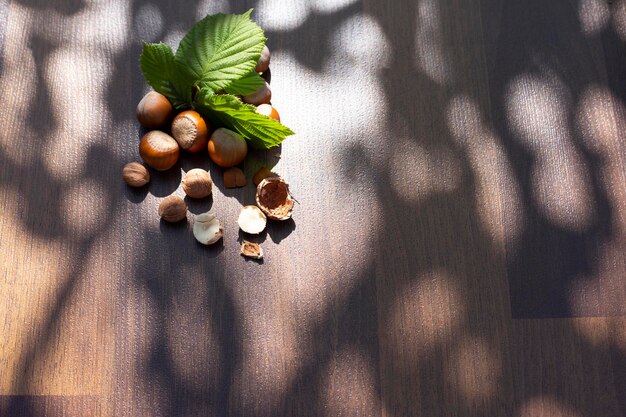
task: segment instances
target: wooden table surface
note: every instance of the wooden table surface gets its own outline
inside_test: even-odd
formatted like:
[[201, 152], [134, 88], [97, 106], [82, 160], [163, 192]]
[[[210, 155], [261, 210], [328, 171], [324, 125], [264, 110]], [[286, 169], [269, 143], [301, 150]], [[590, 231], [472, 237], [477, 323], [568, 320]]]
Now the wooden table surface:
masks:
[[[443, 0], [201, 0], [2, 0], [0, 8], [0, 417], [90, 416], [409, 416], [626, 417], [626, 0]], [[286, 178], [298, 203], [292, 221], [271, 224], [261, 238], [266, 257], [262, 264], [240, 257], [236, 219], [240, 206], [254, 202], [254, 188], [224, 189], [221, 170], [209, 164], [207, 156], [186, 157], [169, 173], [156, 173], [146, 190], [130, 190], [121, 180], [121, 166], [139, 158], [137, 144], [142, 132], [134, 116], [135, 106], [147, 89], [138, 65], [142, 41], [176, 44], [193, 23], [208, 13], [245, 11], [252, 6], [272, 50], [272, 99], [286, 124], [298, 133], [278, 150], [252, 153], [242, 166], [249, 176], [266, 164]], [[155, 209], [164, 196], [181, 193], [180, 178], [192, 167], [210, 168], [215, 184], [212, 200], [188, 203], [194, 215], [213, 208], [225, 225], [223, 244], [205, 248], [193, 240], [190, 221], [175, 225], [160, 223]]]

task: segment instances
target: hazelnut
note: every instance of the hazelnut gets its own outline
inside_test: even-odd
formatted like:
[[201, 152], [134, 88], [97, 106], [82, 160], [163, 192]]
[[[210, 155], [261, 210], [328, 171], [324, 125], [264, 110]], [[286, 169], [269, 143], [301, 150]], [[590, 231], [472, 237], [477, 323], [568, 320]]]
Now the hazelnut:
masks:
[[212, 134], [207, 146], [209, 156], [211, 160], [221, 167], [228, 168], [237, 165], [243, 161], [246, 157], [248, 148], [246, 140], [238, 133], [225, 128], [218, 128]]
[[242, 207], [238, 219], [238, 224], [241, 230], [247, 233], [252, 234], [258, 234], [265, 230], [267, 219], [265, 215], [258, 207], [253, 205], [251, 205]]
[[291, 218], [294, 202], [290, 194], [288, 185], [281, 177], [271, 177], [263, 180], [257, 187], [256, 200], [258, 207], [265, 213], [268, 218], [275, 220], [286, 220]]
[[228, 169], [224, 172], [224, 186], [227, 188], [233, 188], [244, 187], [247, 183], [245, 175], [242, 170], [236, 167]]
[[164, 220], [168, 222], [177, 222], [182, 220], [186, 218], [187, 211], [187, 207], [183, 199], [179, 196], [171, 195], [162, 200], [158, 208], [158, 213], [160, 217]]
[[134, 187], [142, 187], [150, 181], [150, 176], [148, 171], [145, 166], [137, 162], [132, 162], [127, 164], [123, 168], [123, 178], [127, 185]]
[[144, 96], [137, 106], [136, 113], [137, 118], [141, 125], [150, 130], [159, 129], [167, 125], [173, 113], [173, 107], [167, 98], [161, 94], [154, 91], [151, 91]]
[[179, 147], [177, 142], [169, 135], [159, 130], [153, 130], [144, 135], [139, 144], [139, 151], [142, 159], [151, 167], [157, 170], [163, 171], [168, 169], [175, 165], [179, 156]]
[[271, 118], [279, 122], [280, 122], [280, 118], [279, 114], [275, 108], [269, 104], [262, 104], [257, 107], [256, 112]]
[[263, 48], [261, 55], [257, 64], [255, 70], [258, 73], [263, 73], [268, 69], [270, 64], [271, 54], [269, 48], [265, 45]]
[[197, 168], [189, 171], [185, 176], [182, 182], [182, 188], [187, 196], [198, 199], [208, 197], [212, 192], [212, 181], [209, 173], [202, 169]]
[[245, 96], [243, 96], [243, 101], [249, 104], [258, 105], [268, 103], [270, 103], [272, 94], [271, 95], [271, 90], [269, 84], [265, 81], [264, 85], [255, 92]]
[[190, 110], [179, 113], [174, 119], [171, 127], [172, 135], [182, 149], [192, 153], [201, 151], [206, 148], [208, 140], [208, 127], [204, 119], [196, 111]]
[[213, 244], [220, 240], [223, 236], [223, 228], [218, 220], [212, 212], [208, 212], [196, 216], [194, 220], [193, 231], [194, 237], [201, 243], [207, 245]]
[[262, 73], [259, 75], [266, 81], [271, 84], [271, 70], [268, 68], [269, 69]]
[[256, 259], [263, 259], [263, 252], [262, 248], [259, 244], [243, 240], [241, 248], [241, 255], [251, 258]]
[[278, 176], [266, 167], [262, 167], [254, 174], [253, 178], [253, 182], [257, 187], [263, 179], [270, 177], [273, 177]]

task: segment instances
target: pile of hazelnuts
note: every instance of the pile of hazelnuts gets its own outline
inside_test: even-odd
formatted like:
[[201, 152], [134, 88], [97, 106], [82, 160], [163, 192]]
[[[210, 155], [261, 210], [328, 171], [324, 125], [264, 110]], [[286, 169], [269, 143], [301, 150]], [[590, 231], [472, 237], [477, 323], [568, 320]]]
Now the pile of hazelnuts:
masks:
[[[197, 153], [207, 150], [210, 159], [217, 165], [224, 168], [224, 186], [228, 188], [244, 187], [247, 183], [244, 172], [236, 166], [243, 162], [248, 152], [247, 141], [236, 132], [223, 127], [216, 129], [210, 134], [210, 126], [196, 110], [186, 110], [176, 114], [172, 105], [164, 95], [151, 91], [142, 98], [137, 107], [136, 114], [138, 121], [148, 131], [139, 142], [139, 153], [145, 164], [158, 171], [167, 171], [176, 164], [181, 152]], [[252, 177], [257, 190], [257, 206], [245, 206], [238, 221], [242, 231], [253, 234], [260, 233], [265, 227], [265, 219], [284, 220], [290, 218], [293, 203], [287, 183], [264, 166]], [[212, 181], [208, 171], [197, 168], [189, 171], [182, 181], [182, 189], [189, 198], [201, 199], [212, 195]], [[212, 213], [204, 213], [194, 223], [194, 237], [205, 244], [213, 244], [222, 237], [223, 229]], [[271, 104], [271, 88], [266, 81], [259, 90], [241, 98], [243, 102], [257, 106], [257, 112], [280, 122], [279, 113]], [[157, 213], [164, 221], [173, 222], [181, 221], [187, 217], [187, 207], [182, 197], [171, 195], [162, 200]], [[142, 187], [150, 181], [149, 172], [143, 164], [132, 162], [123, 167], [123, 179], [130, 187]], [[265, 46], [255, 70], [266, 78], [269, 68], [270, 50]], [[262, 251], [258, 245], [245, 241], [241, 253], [256, 258], [262, 257]], [[196, 225], [200, 226], [209, 216], [213, 226], [211, 236], [199, 236], [196, 232]], [[256, 209], [254, 224], [250, 223], [250, 212]], [[259, 230], [260, 220], [264, 226]]]

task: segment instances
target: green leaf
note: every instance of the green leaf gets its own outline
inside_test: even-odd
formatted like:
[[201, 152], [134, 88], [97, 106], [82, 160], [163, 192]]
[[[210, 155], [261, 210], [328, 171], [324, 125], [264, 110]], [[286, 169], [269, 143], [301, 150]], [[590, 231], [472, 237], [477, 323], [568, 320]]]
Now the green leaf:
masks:
[[268, 149], [278, 145], [287, 137], [294, 134], [290, 129], [275, 120], [256, 112], [256, 108], [240, 101], [237, 97], [230, 95], [216, 95], [207, 89], [202, 89], [196, 97], [196, 108], [200, 114], [214, 124], [224, 126], [236, 131], [249, 141], [252, 146], [257, 149]]
[[175, 56], [175, 60], [199, 88], [209, 88], [214, 92], [224, 90], [234, 81], [248, 75], [256, 66], [266, 40], [263, 30], [250, 19], [252, 9], [241, 15], [224, 14], [210, 15], [196, 23], [181, 41]]
[[230, 94], [245, 96], [253, 93], [257, 91], [262, 88], [265, 84], [265, 80], [258, 74], [253, 71], [241, 78], [230, 83], [225, 89], [226, 92]]
[[188, 107], [192, 104], [192, 84], [190, 81], [180, 69], [176, 63], [172, 49], [164, 43], [154, 44], [144, 43], [143, 50], [140, 59], [140, 65], [144, 76], [148, 84], [156, 91], [166, 96], [175, 108]]

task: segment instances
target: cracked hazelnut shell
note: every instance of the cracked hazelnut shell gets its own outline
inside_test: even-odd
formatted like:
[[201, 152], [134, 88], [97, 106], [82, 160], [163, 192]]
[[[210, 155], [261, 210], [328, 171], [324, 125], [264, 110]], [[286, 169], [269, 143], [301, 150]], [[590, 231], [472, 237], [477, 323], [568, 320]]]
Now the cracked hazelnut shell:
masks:
[[194, 220], [193, 233], [197, 241], [205, 245], [210, 245], [219, 241], [223, 236], [223, 228], [220, 222], [212, 212], [208, 212], [196, 216]]
[[267, 220], [266, 215], [256, 206], [252, 205], [248, 205], [241, 208], [240, 213], [238, 217], [238, 224], [241, 230], [246, 233], [253, 234], [258, 234], [264, 231], [266, 226]]
[[289, 191], [289, 186], [281, 177], [271, 177], [263, 180], [257, 187], [256, 199], [257, 205], [265, 214], [269, 218], [273, 220], [286, 220], [291, 218], [294, 202]]

